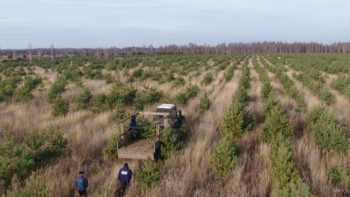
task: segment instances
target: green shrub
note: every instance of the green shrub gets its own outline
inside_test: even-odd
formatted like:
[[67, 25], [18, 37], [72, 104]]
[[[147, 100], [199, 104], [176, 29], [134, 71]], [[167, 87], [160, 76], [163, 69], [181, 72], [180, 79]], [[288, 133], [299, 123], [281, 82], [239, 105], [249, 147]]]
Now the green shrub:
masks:
[[150, 188], [156, 183], [159, 181], [160, 181], [160, 173], [154, 161], [150, 160], [146, 160], [143, 164], [141, 168], [136, 175], [137, 181], [137, 187], [139, 191], [144, 192]]
[[126, 111], [124, 105], [123, 105], [119, 103], [120, 104], [117, 104], [115, 113], [113, 117], [114, 120], [118, 121], [123, 119], [124, 117], [125, 119]]
[[134, 100], [136, 96], [137, 90], [133, 88], [129, 88], [127, 87], [123, 84], [120, 83], [114, 86], [113, 86], [111, 91], [109, 95], [108, 93], [107, 100], [107, 102], [110, 109], [114, 109], [117, 103], [122, 103], [126, 105], [130, 105], [134, 103]]
[[350, 188], [350, 168], [336, 167], [332, 167], [327, 169], [327, 175], [331, 182], [336, 186], [337, 186], [341, 187], [343, 182], [347, 183], [347, 189]]
[[300, 176], [298, 170], [297, 170], [292, 158], [292, 152], [290, 146], [292, 141], [284, 136], [283, 137], [283, 133], [278, 133], [275, 137], [274, 142], [272, 145], [270, 157], [272, 162], [272, 169], [271, 173], [272, 177], [278, 185], [282, 188], [286, 187], [289, 183], [293, 183], [299, 180]]
[[7, 192], [7, 196], [10, 197], [49, 197], [51, 192], [50, 190], [44, 183], [40, 178], [36, 177], [35, 173], [31, 173], [33, 174], [26, 180], [24, 188], [20, 188], [19, 184], [13, 185], [11, 190]]
[[196, 97], [199, 91], [199, 87], [196, 85], [192, 86], [190, 86], [185, 89], [185, 91], [180, 92], [177, 96], [176, 94], [176, 98], [175, 98], [177, 102], [184, 105], [187, 104], [188, 100], [190, 100], [192, 98]]
[[110, 108], [109, 107], [107, 101], [107, 96], [105, 94], [101, 93], [99, 94], [97, 94], [93, 96], [93, 111], [98, 113], [106, 110]]
[[238, 106], [238, 104], [234, 103], [235, 104], [231, 105], [223, 121], [223, 131], [224, 135], [229, 136], [231, 136], [236, 139], [237, 138], [241, 137], [245, 132], [245, 128], [244, 126], [245, 124], [244, 119], [244, 115], [243, 113]]
[[24, 86], [31, 90], [35, 88], [40, 84], [42, 83], [42, 79], [41, 77], [37, 77], [33, 79], [33, 78], [29, 76], [30, 77], [26, 77], [25, 81], [25, 85]]
[[186, 83], [184, 79], [185, 78], [180, 77], [178, 78], [176, 78], [172, 86], [173, 87], [177, 87], [184, 86]]
[[21, 81], [21, 77], [10, 77], [5, 80], [0, 81], [0, 102], [1, 102], [6, 99], [12, 96], [15, 90], [15, 89], [20, 81]]
[[107, 147], [103, 149], [104, 156], [111, 160], [116, 160], [118, 158], [117, 147], [117, 143], [120, 138], [119, 137], [119, 133], [117, 133], [112, 136], [112, 137], [109, 141]]
[[65, 78], [65, 79], [69, 80], [73, 82], [80, 83], [81, 81], [80, 79], [83, 74], [81, 70], [80, 70], [78, 66], [70, 65], [72, 66], [69, 66], [63, 70], [62, 74]]
[[69, 102], [70, 101], [66, 100], [60, 98], [56, 98], [53, 103], [51, 112], [53, 116], [66, 115], [68, 113], [69, 109]]
[[56, 158], [68, 152], [68, 142], [63, 136], [62, 132], [56, 128], [49, 128], [47, 131], [41, 134], [35, 131], [30, 132], [20, 143], [15, 143], [13, 136], [8, 136], [5, 132], [3, 139], [0, 144], [0, 186], [3, 182], [6, 188], [8, 187], [14, 175], [21, 181], [28, 177], [32, 171], [48, 163], [52, 159]]
[[78, 109], [86, 109], [90, 106], [90, 102], [93, 96], [92, 96], [91, 92], [87, 89], [85, 89], [82, 93], [76, 96], [75, 99], [74, 99], [77, 104]]
[[274, 101], [272, 97], [267, 103], [265, 107], [265, 121], [262, 133], [265, 141], [273, 143], [276, 142], [276, 138], [277, 134], [281, 134], [284, 138], [289, 139], [293, 138], [293, 130], [291, 126], [289, 125], [287, 116], [285, 114], [282, 105], [278, 102]]
[[261, 91], [262, 98], [265, 100], [268, 99], [269, 96], [272, 91], [273, 88], [271, 84], [269, 83], [263, 83], [263, 85]]
[[227, 71], [225, 74], [225, 79], [227, 82], [231, 80], [233, 77], [235, 68], [237, 67], [235, 66], [231, 66]]
[[15, 102], [25, 102], [30, 100], [33, 98], [33, 94], [31, 92], [32, 89], [37, 88], [35, 87], [41, 83], [42, 83], [42, 79], [39, 77], [34, 78], [34, 79], [31, 77], [26, 77], [24, 86], [18, 89], [14, 92], [14, 98]]
[[349, 145], [348, 139], [346, 137], [344, 129], [338, 122], [335, 117], [331, 114], [323, 107], [319, 107], [314, 109], [307, 113], [306, 120], [308, 128], [310, 129], [317, 143], [321, 148], [329, 151], [332, 150], [343, 153], [347, 153]]
[[158, 91], [153, 88], [151, 88], [147, 93], [143, 93], [139, 92], [134, 100], [134, 105], [137, 111], [138, 110], [143, 110], [144, 106], [146, 105], [153, 104], [160, 101], [160, 100], [163, 96], [163, 93], [160, 91]]
[[207, 93], [206, 92], [200, 100], [200, 103], [198, 104], [199, 112], [202, 114], [206, 111], [210, 109], [211, 105], [211, 102], [209, 98]]
[[308, 197], [312, 196], [310, 193], [309, 188], [300, 180], [299, 180], [295, 183], [293, 182], [289, 184], [285, 187], [281, 188], [280, 186], [277, 186], [277, 188], [273, 190], [271, 196], [280, 197]]
[[111, 83], [115, 82], [115, 80], [112, 75], [111, 73], [108, 73], [104, 75], [104, 78], [107, 84], [111, 84]]
[[61, 97], [61, 94], [65, 91], [65, 87], [67, 82], [66, 79], [62, 78], [58, 78], [51, 86], [48, 92], [48, 95], [47, 100], [49, 103], [53, 103], [56, 99]]
[[141, 137], [147, 139], [151, 139], [153, 140], [156, 135], [156, 127], [154, 123], [150, 121], [148, 121], [139, 117], [137, 117], [138, 131], [140, 133]]
[[17, 102], [25, 102], [31, 100], [33, 98], [33, 94], [32, 94], [30, 89], [24, 86], [24, 87], [17, 89], [14, 93], [14, 101]]
[[213, 77], [212, 72], [211, 74], [210, 72], [206, 74], [203, 79], [201, 83], [206, 85], [210, 84], [213, 80]]
[[165, 128], [160, 138], [160, 140], [162, 145], [161, 152], [161, 157], [165, 159], [169, 157], [169, 156], [172, 152], [180, 150], [184, 145], [186, 141], [187, 137], [187, 132], [182, 128], [178, 130], [175, 130], [171, 128]]
[[217, 177], [221, 178], [225, 178], [230, 175], [229, 174], [228, 172], [234, 168], [238, 155], [238, 147], [234, 139], [229, 136], [225, 136], [219, 141], [217, 146], [213, 152], [212, 155], [212, 160], [214, 168], [215, 174]]

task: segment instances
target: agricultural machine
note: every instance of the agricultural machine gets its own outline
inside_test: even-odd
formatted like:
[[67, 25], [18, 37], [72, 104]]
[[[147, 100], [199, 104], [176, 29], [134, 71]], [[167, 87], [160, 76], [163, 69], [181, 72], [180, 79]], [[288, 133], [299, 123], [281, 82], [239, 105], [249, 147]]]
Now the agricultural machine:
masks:
[[156, 108], [156, 112], [139, 112], [133, 115], [134, 116], [142, 116], [142, 118], [147, 119], [153, 121], [155, 127], [155, 135], [154, 139], [134, 139], [130, 129], [125, 132], [124, 123], [133, 117], [131, 116], [123, 119], [119, 123], [121, 133], [119, 139], [117, 143], [117, 148], [118, 158], [123, 159], [131, 159], [144, 160], [149, 158], [153, 160], [157, 160], [160, 156], [161, 148], [162, 146], [159, 140], [165, 128], [170, 127], [174, 129], [179, 129], [184, 121], [184, 117], [181, 112], [181, 111], [177, 109], [176, 105], [172, 104], [161, 104]]

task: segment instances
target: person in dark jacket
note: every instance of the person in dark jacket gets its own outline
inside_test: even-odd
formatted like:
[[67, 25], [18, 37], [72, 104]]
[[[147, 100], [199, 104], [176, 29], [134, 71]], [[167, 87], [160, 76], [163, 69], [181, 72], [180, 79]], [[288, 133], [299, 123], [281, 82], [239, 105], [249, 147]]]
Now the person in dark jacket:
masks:
[[120, 170], [118, 176], [118, 180], [120, 181], [121, 185], [121, 194], [123, 195], [126, 189], [126, 188], [130, 182], [132, 177], [132, 171], [129, 169], [128, 164], [129, 163], [125, 163], [123, 167]]
[[79, 171], [79, 175], [75, 180], [75, 184], [77, 189], [80, 196], [87, 196], [88, 179], [84, 176], [84, 171]]
[[134, 115], [132, 115], [129, 125], [129, 131], [131, 131], [132, 137], [135, 139], [137, 139], [137, 133], [136, 129], [137, 125], [136, 120], [136, 116]]

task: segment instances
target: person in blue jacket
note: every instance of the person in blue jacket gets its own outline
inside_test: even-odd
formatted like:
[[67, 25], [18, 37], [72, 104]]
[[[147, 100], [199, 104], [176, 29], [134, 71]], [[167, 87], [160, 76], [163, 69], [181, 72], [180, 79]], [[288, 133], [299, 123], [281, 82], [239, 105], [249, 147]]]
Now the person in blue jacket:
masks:
[[87, 196], [88, 179], [84, 176], [84, 171], [79, 171], [79, 175], [75, 180], [75, 184], [77, 189], [80, 196]]
[[137, 139], [137, 132], [136, 128], [137, 130], [136, 116], [134, 115], [132, 115], [129, 125], [129, 131], [131, 131], [132, 136], [134, 140]]
[[126, 189], [126, 188], [130, 182], [132, 177], [132, 171], [129, 169], [128, 164], [129, 163], [124, 163], [124, 165], [120, 170], [118, 176], [118, 180], [120, 181], [121, 185], [121, 191], [122, 195], [123, 195]]

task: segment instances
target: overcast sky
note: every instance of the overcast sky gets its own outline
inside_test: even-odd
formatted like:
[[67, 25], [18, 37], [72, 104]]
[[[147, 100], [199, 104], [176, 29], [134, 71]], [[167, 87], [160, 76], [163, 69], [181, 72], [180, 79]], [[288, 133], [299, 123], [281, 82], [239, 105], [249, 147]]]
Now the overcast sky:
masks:
[[30, 43], [33, 48], [48, 47], [53, 43], [56, 48], [67, 47], [109, 47], [114, 46], [118, 47], [150, 45], [156, 46], [170, 44], [185, 44], [192, 42], [199, 44], [216, 44], [224, 42], [284, 41], [289, 42], [299, 41], [304, 42], [313, 41], [327, 43], [342, 41], [350, 41], [350, 0], [344, 0], [197, 0], [0, 0], [0, 45], [1, 49], [12, 48], [28, 48]]

